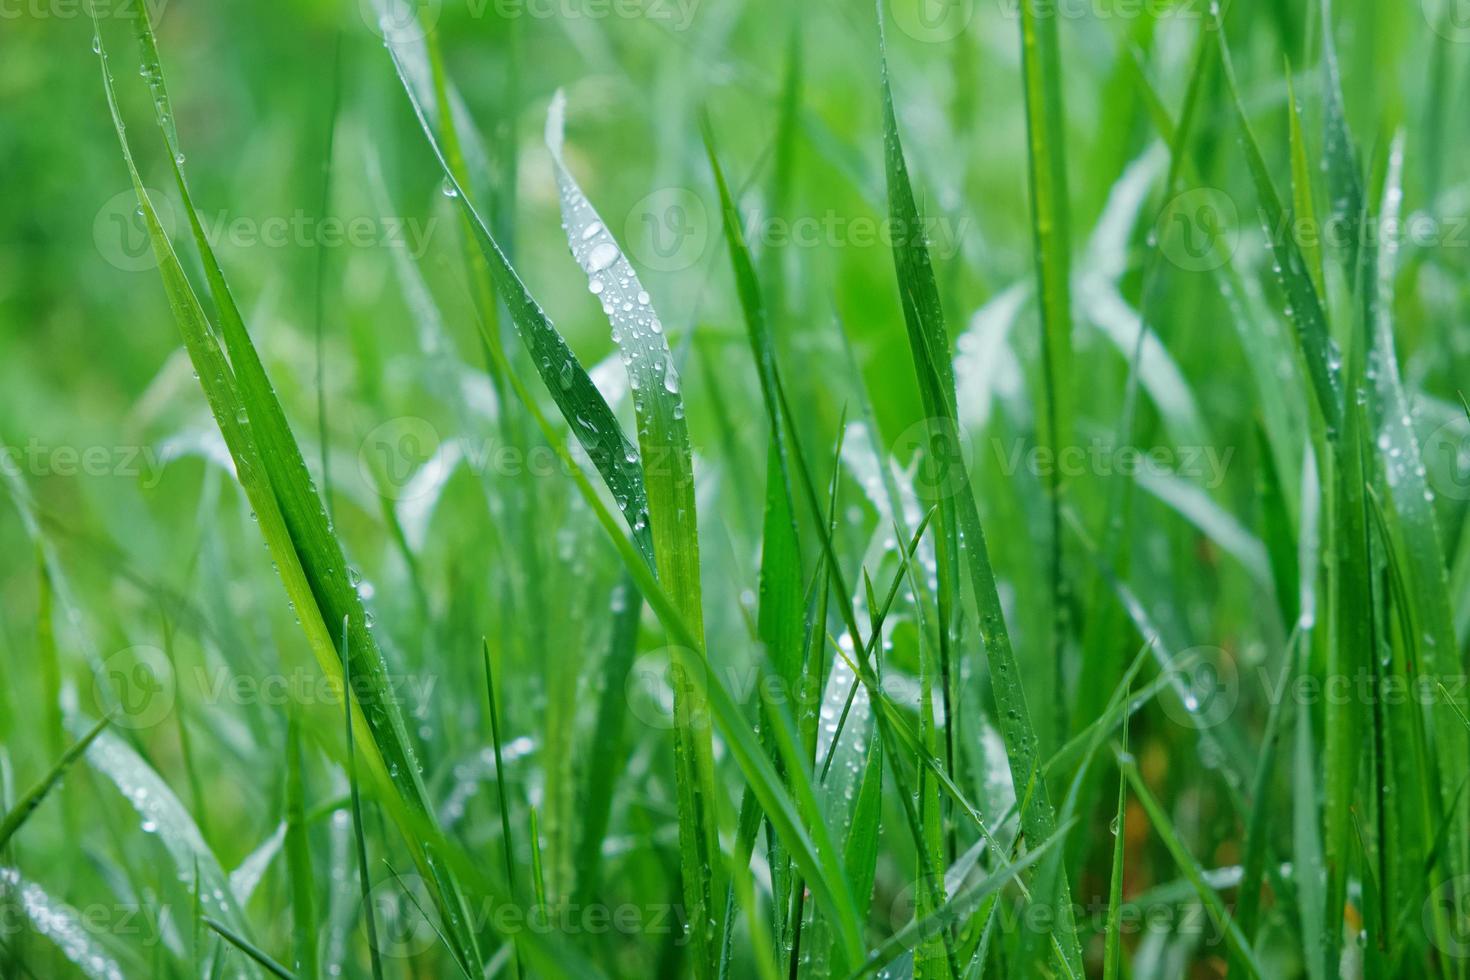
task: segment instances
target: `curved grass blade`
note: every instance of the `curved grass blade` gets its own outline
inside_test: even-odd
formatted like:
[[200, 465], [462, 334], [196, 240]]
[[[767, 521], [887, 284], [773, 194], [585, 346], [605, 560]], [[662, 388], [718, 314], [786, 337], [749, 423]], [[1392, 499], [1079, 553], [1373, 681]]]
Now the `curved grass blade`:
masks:
[[[388, 50], [407, 100], [443, 173], [445, 185], [471, 224], [479, 250], [488, 263], [491, 278], [549, 394], [607, 486], [646, 560], [652, 563], [654, 556], [645, 486], [637, 452], [624, 435], [616, 417], [572, 351], [525, 286], [450, 167], [394, 44], [390, 42]], [[511, 372], [496, 344], [489, 347], [504, 375]]]
[[[560, 92], [553, 98], [546, 125], [546, 142], [555, 166], [564, 225], [572, 254], [588, 277], [590, 291], [600, 298], [627, 371], [634, 402], [655, 565], [659, 580], [699, 642], [696, 651], [704, 652], [698, 533], [691, 451], [679, 378], [660, 319], [628, 260], [566, 166], [563, 158], [565, 99]], [[704, 809], [715, 800], [712, 747], [708, 732], [688, 722], [704, 714], [701, 704], [680, 702], [689, 695], [676, 689], [676, 771], [683, 880], [691, 921], [703, 924], [714, 915], [718, 841], [712, 814]], [[710, 932], [698, 928], [691, 930], [698, 976], [714, 976], [718, 958]]]
[[[239, 312], [189, 192], [181, 150], [148, 12], [134, 11], [134, 23], [143, 54], [142, 73], [154, 97], [155, 113], [220, 321], [223, 351], [142, 186], [118, 107], [95, 8], [90, 6], [107, 99], [120, 146], [139, 199], [169, 300], [199, 378], [287, 592], [322, 671], [332, 678], [345, 670], [345, 658], [355, 650], [359, 661], [353, 668], [371, 696], [359, 706], [366, 728], [362, 744], [375, 778], [395, 788], [392, 812], [404, 828], [416, 861], [434, 885], [435, 899], [450, 922], [462, 924], [464, 900], [457, 884], [431, 857], [443, 838], [434, 822], [412, 745], [360, 596], [349, 577], [348, 565], [279, 402]], [[461, 926], [453, 932], [462, 957], [479, 962], [475, 936]], [[344, 622], [350, 641], [337, 648], [332, 623]], [[407, 830], [413, 824], [428, 824], [428, 835]]]
[[74, 909], [65, 903], [56, 901], [42, 887], [24, 878], [16, 869], [0, 867], [0, 898], [14, 929], [22, 924], [13, 920], [17, 916], [23, 917], [25, 926], [49, 940], [80, 973], [91, 980], [124, 980], [125, 974], [121, 966], [95, 939], [92, 928], [81, 920]]
[[1120, 769], [1170, 854], [1216, 924], [1224, 933], [1226, 942], [1231, 951], [1245, 966], [1251, 976], [1258, 978], [1268, 976], [1256, 959], [1254, 953], [1216, 891], [1208, 884], [1198, 863], [1179, 837], [1172, 823], [1144, 782], [1133, 759], [1120, 750], [1116, 753]]

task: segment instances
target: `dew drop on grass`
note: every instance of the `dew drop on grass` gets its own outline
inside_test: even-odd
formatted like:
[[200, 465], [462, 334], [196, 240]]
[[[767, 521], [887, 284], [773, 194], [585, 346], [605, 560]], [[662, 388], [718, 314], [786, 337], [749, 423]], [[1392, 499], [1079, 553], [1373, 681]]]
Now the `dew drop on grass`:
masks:
[[594, 273], [603, 271], [612, 266], [620, 257], [620, 252], [616, 245], [609, 242], [602, 242], [593, 247], [587, 259], [590, 272]]

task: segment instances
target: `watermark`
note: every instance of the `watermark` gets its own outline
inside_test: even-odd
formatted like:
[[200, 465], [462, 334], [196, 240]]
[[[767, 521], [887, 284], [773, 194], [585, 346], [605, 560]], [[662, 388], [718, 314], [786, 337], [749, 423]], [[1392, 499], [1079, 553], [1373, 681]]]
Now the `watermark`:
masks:
[[[1033, 16], [1038, 20], [1054, 19], [1066, 21], [1087, 19], [1104, 23], [1113, 22], [1128, 22], [1144, 19], [1155, 21], [1177, 20], [1190, 22], [1204, 20], [1210, 25], [1214, 24], [1210, 0], [1035, 0], [1031, 4]], [[1012, 20], [1020, 19], [1022, 0], [996, 0], [1003, 16]]]
[[1223, 648], [1205, 645], [1192, 647], [1182, 651], [1175, 657], [1179, 667], [1176, 673], [1180, 683], [1175, 688], [1176, 698], [1160, 698], [1164, 714], [1181, 727], [1192, 729], [1210, 729], [1218, 726], [1232, 716], [1239, 702], [1241, 684], [1235, 658]]
[[1181, 193], [1170, 200], [1160, 212], [1156, 232], [1160, 250], [1166, 259], [1185, 271], [1198, 272], [1212, 271], [1226, 265], [1234, 255], [1239, 243], [1238, 211], [1232, 198], [1223, 191], [1209, 187], [1199, 187]]
[[1425, 439], [1423, 446], [1423, 459], [1429, 484], [1433, 491], [1446, 498], [1459, 501], [1470, 500], [1470, 422], [1461, 416], [1439, 426]]
[[[48, 913], [55, 921], [77, 926], [94, 936], [108, 936], [126, 940], [129, 945], [150, 948], [161, 944], [169, 934], [177, 934], [179, 922], [170, 904], [149, 905], [95, 902], [83, 904], [71, 904], [52, 898], [48, 904]], [[7, 940], [33, 932], [35, 928], [23, 903], [12, 899], [4, 892], [16, 886], [14, 872], [7, 869], [0, 877], [0, 938]]]
[[[425, 255], [440, 218], [428, 217], [359, 215], [350, 217], [312, 215], [299, 208], [289, 214], [261, 217], [233, 216], [226, 211], [198, 214], [205, 239], [215, 249], [355, 248], [360, 249], [380, 247], [405, 249], [416, 260]], [[139, 272], [157, 268], [158, 264], [143, 211], [133, 190], [114, 195], [100, 208], [93, 225], [94, 242], [105, 261], [122, 271]], [[148, 194], [165, 233], [172, 238], [178, 224], [173, 208], [165, 194], [150, 190]]]
[[1091, 475], [1103, 477], [1148, 475], [1186, 478], [1203, 489], [1218, 489], [1224, 482], [1235, 455], [1235, 447], [1198, 446], [1194, 445], [1140, 447], [1126, 444], [1118, 445], [1096, 438], [1084, 445], [1065, 446], [1058, 449], [1030, 444], [1021, 439], [1004, 440], [994, 437], [990, 442], [994, 460], [1003, 476], [1012, 476], [1025, 471], [1038, 478], [1057, 476], [1072, 478]]
[[1431, 30], [1452, 43], [1470, 43], [1470, 0], [1422, 0], [1422, 7], [1425, 18]]
[[[1335, 254], [1348, 254], [1360, 248], [1412, 247], [1419, 250], [1470, 248], [1470, 214], [1435, 215], [1421, 210], [1407, 215], [1380, 215], [1365, 221], [1355, 214], [1337, 213], [1324, 217], [1297, 215], [1286, 209], [1274, 219], [1264, 208], [1257, 208], [1255, 214], [1267, 246], [1278, 252], [1277, 261], [1292, 261], [1300, 252], [1325, 250]], [[1238, 203], [1223, 189], [1205, 186], [1185, 191], [1172, 198], [1161, 210], [1154, 230], [1163, 257], [1184, 271], [1207, 272], [1222, 268], [1234, 258], [1244, 235]]]
[[[99, 714], [112, 712], [114, 726], [140, 731], [162, 724], [171, 716], [182, 691], [191, 705], [210, 707], [222, 705], [280, 707], [291, 705], [341, 707], [346, 704], [346, 686], [341, 677], [331, 677], [309, 667], [261, 674], [239, 673], [224, 667], [198, 665], [177, 671], [163, 651], [154, 646], [138, 645], [114, 653], [100, 664], [93, 678], [93, 708]], [[375, 678], [354, 675], [351, 682], [354, 701], [363, 706], [396, 704], [411, 710], [429, 705], [438, 681], [437, 674], [384, 674]]]
[[121, 650], [109, 656], [97, 666], [93, 679], [93, 701], [98, 714], [106, 713], [116, 706], [112, 722], [117, 727], [138, 730], [154, 727], [170, 716], [177, 698], [177, 682], [173, 665], [161, 649], [147, 645], [138, 645]]
[[524, 447], [493, 438], [444, 440], [432, 422], [417, 416], [400, 416], [381, 423], [368, 432], [360, 446], [358, 456], [359, 473], [366, 484], [389, 500], [404, 501], [422, 498], [439, 487], [457, 465], [476, 475], [502, 477], [569, 478], [591, 465], [602, 471], [607, 464], [638, 464], [645, 476], [671, 476], [687, 481], [690, 471], [675, 465], [672, 447], [661, 447], [643, 454], [629, 446], [587, 447], [575, 439], [567, 444], [567, 458], [543, 443]]
[[1421, 921], [1426, 934], [1435, 947], [1446, 956], [1457, 959], [1470, 958], [1470, 875], [1462, 875], [1442, 881], [1426, 899], [1421, 909]]
[[89, 10], [94, 10], [98, 20], [126, 20], [131, 22], [141, 13], [146, 12], [152, 24], [158, 24], [172, 0], [0, 0], [0, 22], [24, 19], [49, 20], [63, 20], [92, 19]]
[[967, 30], [976, 12], [976, 0], [889, 0], [888, 9], [892, 20], [904, 34], [918, 41], [926, 43], [945, 43], [957, 38]]
[[117, 477], [136, 479], [144, 489], [153, 489], [160, 483], [166, 462], [153, 447], [144, 445], [94, 445], [82, 446], [67, 444], [49, 445], [33, 437], [23, 446], [0, 444], [0, 464], [14, 472], [42, 478], [51, 477], [67, 479], [82, 477], [96, 478]]
[[[127, 272], [141, 272], [156, 269], [158, 264], [143, 209], [134, 190], [128, 189], [114, 195], [104, 202], [94, 217], [93, 240], [101, 257], [117, 269]], [[178, 228], [173, 207], [167, 196], [153, 188], [145, 188], [146, 194], [153, 206], [159, 223], [165, 234], [172, 238]]]
[[[616, 904], [559, 902], [527, 905], [487, 898], [471, 903], [467, 911], [467, 926], [476, 933], [492, 932], [502, 936], [529, 934], [563, 937], [616, 934], [673, 936], [675, 945], [683, 945], [690, 940], [689, 922], [682, 906], [670, 903], [624, 903]], [[429, 886], [419, 874], [411, 873], [388, 878], [377, 883], [367, 895], [368, 910], [375, 918], [377, 950], [382, 955], [397, 959], [411, 959], [437, 946], [442, 931]]]
[[679, 186], [655, 190], [638, 201], [629, 212], [624, 225], [624, 239], [631, 253], [642, 265], [651, 270], [668, 273], [684, 271], [696, 265], [704, 255], [711, 239], [712, 231], [709, 214], [701, 198], [691, 190]]
[[717, 681], [736, 703], [748, 703], [753, 700], [767, 708], [789, 712], [798, 717], [816, 710], [821, 704], [821, 691], [799, 683], [794, 690], [783, 678], [767, 669], [758, 659], [744, 666], [727, 664], [716, 667], [688, 648], [668, 646], [641, 653], [625, 679], [625, 697], [631, 714], [651, 729], [667, 731], [682, 727], [706, 729], [712, 724], [705, 695], [711, 683]]
[[917, 464], [913, 480], [915, 490], [923, 500], [938, 500], [947, 498], [967, 487], [973, 463], [973, 449], [954, 422], [948, 418], [924, 419], [905, 429], [894, 442], [893, 453], [898, 460], [914, 460]]
[[[883, 248], [915, 244], [926, 246], [937, 259], [948, 260], [959, 254], [972, 219], [932, 214], [912, 223], [889, 217], [844, 214], [834, 210], [795, 216], [774, 215], [756, 210], [742, 214], [740, 231], [746, 244], [756, 249]], [[709, 209], [692, 189], [672, 186], [649, 193], [632, 207], [624, 223], [624, 239], [631, 254], [641, 265], [658, 272], [678, 272], [693, 267], [705, 257], [719, 230], [712, 225]]]
[[[491, 18], [503, 21], [523, 19], [564, 22], [621, 20], [651, 22], [675, 32], [685, 32], [693, 26], [703, 0], [464, 0], [456, 8], [457, 14], [476, 20]], [[358, 0], [361, 18], [373, 32], [393, 43], [421, 40], [438, 24], [443, 12], [443, 0]]]

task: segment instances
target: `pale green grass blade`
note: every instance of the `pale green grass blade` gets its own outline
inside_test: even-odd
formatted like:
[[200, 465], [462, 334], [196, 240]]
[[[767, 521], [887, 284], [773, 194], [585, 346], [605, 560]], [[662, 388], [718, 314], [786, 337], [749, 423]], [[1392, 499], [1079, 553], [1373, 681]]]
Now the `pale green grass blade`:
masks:
[[55, 899], [38, 885], [28, 880], [13, 868], [0, 867], [0, 899], [4, 904], [6, 915], [12, 919], [12, 933], [7, 942], [14, 942], [16, 932], [24, 929], [51, 942], [73, 966], [79, 974], [92, 980], [123, 980], [126, 976], [121, 965], [99, 941], [94, 929], [85, 922], [70, 904]]

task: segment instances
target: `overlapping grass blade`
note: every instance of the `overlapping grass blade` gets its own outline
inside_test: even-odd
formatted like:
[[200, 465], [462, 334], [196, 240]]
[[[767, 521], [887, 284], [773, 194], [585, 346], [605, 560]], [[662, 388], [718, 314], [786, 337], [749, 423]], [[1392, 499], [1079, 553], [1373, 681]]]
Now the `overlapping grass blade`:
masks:
[[[448, 922], [461, 924], [454, 934], [459, 955], [478, 962], [474, 936], [463, 929], [463, 898], [455, 881], [426, 855], [435, 849], [437, 834], [412, 745], [360, 596], [350, 579], [348, 565], [279, 402], [233, 298], [187, 187], [181, 150], [148, 12], [134, 11], [134, 22], [143, 54], [142, 74], [148, 83], [176, 182], [217, 311], [224, 350], [186, 277], [138, 173], [117, 103], [96, 11], [92, 10], [105, 91], [119, 143], [137, 194], [168, 298], [196, 371], [288, 595], [321, 668], [330, 677], [340, 676], [351, 651], [359, 658], [353, 669], [370, 695], [360, 707], [366, 730], [362, 739], [376, 777], [393, 787], [396, 805], [389, 807], [404, 827], [416, 860], [434, 885], [435, 899]], [[338, 650], [330, 624], [346, 623], [347, 641]]]
[[[1039, 745], [1006, 626], [972, 487], [966, 484], [953, 497], [953, 516], [941, 509], [941, 524], [948, 517], [954, 522], [940, 532], [961, 541], [979, 614], [979, 629], [991, 666], [990, 675], [1013, 781], [1018, 789], [1032, 782], [1040, 761]], [[939, 439], [953, 440], [959, 437], [949, 345], [927, 248], [921, 234], [914, 233], [895, 242], [894, 253], [911, 348], [926, 409], [932, 413]], [[885, 57], [882, 84], [885, 112], [885, 140], [890, 205], [900, 226], [915, 231], [922, 227], [913, 196], [893, 108]], [[1071, 916], [1070, 888], [1063, 875], [1056, 881], [1056, 937], [1068, 968], [1075, 976], [1082, 976], [1081, 954]], [[1034, 843], [1050, 839], [1056, 830], [1055, 816], [1044, 780], [1037, 782], [1020, 816], [1026, 839]], [[1036, 896], [1044, 904], [1053, 896]]]

